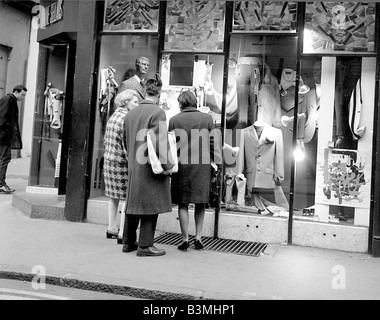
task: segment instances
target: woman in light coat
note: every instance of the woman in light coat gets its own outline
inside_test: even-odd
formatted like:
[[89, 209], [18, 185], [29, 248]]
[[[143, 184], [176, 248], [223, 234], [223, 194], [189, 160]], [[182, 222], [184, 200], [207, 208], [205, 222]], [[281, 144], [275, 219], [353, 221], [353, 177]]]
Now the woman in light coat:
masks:
[[104, 163], [104, 172], [105, 194], [109, 199], [108, 211], [109, 223], [106, 235], [107, 239], [113, 239], [117, 238], [120, 245], [122, 241], [124, 218], [123, 212], [121, 218], [120, 230], [117, 229], [116, 219], [118, 211], [119, 202], [126, 199], [126, 195], [128, 180], [128, 159], [126, 149], [124, 143], [124, 136], [125, 132], [124, 128], [125, 118], [129, 111], [138, 106], [138, 97], [135, 91], [128, 89], [119, 94], [115, 100], [115, 104], [116, 110], [107, 123], [104, 141], [105, 148]]

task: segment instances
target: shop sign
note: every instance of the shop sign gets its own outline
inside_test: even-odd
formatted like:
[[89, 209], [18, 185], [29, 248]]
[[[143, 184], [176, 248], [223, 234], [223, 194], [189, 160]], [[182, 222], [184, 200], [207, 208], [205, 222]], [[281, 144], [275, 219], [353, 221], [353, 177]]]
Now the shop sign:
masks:
[[33, 23], [33, 27], [37, 29], [44, 29], [48, 26], [58, 21], [63, 20], [63, 0], [59, 0], [55, 2], [46, 7], [45, 7], [41, 5], [37, 5], [33, 7], [32, 12], [35, 16]]

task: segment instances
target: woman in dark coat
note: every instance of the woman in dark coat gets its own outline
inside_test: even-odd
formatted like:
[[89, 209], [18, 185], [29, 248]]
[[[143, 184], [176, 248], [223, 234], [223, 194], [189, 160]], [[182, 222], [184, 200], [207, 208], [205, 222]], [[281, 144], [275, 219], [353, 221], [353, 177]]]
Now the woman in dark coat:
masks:
[[195, 249], [202, 249], [203, 245], [201, 240], [201, 236], [205, 214], [205, 207], [209, 200], [209, 196], [211, 185], [211, 161], [217, 160], [214, 156], [218, 156], [219, 165], [221, 152], [219, 135], [220, 131], [215, 129], [214, 123], [212, 118], [209, 114], [201, 113], [197, 108], [197, 100], [194, 94], [190, 90], [180, 94], [178, 98], [181, 113], [170, 119], [169, 126], [169, 131], [174, 130], [177, 138], [177, 146], [179, 153], [179, 169], [177, 174], [173, 174], [171, 183], [171, 187], [173, 203], [178, 204], [179, 219], [183, 242], [178, 247], [179, 250], [187, 251], [189, 244], [188, 226], [189, 222], [188, 208], [190, 203], [195, 204], [195, 223], [196, 231], [194, 243]]

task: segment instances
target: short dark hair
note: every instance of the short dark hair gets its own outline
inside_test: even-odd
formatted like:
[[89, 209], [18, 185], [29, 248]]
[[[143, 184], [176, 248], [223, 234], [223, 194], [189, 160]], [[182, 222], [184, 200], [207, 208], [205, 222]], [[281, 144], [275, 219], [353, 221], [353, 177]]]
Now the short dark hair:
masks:
[[159, 75], [157, 73], [154, 78], [148, 80], [146, 84], [146, 94], [150, 96], [156, 96], [160, 95], [162, 86], [163, 84], [161, 79]]
[[189, 107], [194, 107], [196, 108], [198, 103], [197, 100], [197, 99], [194, 94], [190, 91], [185, 91], [180, 94], [177, 100], [178, 100], [179, 104], [181, 110], [186, 108]]
[[21, 85], [17, 85], [13, 90], [13, 94], [14, 92], [21, 93], [19, 92], [23, 91], [27, 92], [27, 88], [25, 86]]

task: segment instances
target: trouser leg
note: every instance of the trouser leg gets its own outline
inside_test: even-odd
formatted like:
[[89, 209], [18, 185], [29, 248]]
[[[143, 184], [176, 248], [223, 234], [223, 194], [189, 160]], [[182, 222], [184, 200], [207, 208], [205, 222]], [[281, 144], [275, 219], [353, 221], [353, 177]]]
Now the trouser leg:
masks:
[[137, 235], [136, 231], [140, 220], [140, 216], [121, 213], [125, 215], [125, 219], [123, 237], [123, 244], [132, 245], [134, 245], [136, 241], [137, 237]]
[[139, 239], [139, 246], [143, 248], [145, 248], [153, 246], [154, 242], [154, 236], [158, 218], [158, 217], [157, 213], [156, 215], [151, 215], [141, 216], [140, 232]]
[[6, 176], [6, 174], [9, 162], [11, 161], [11, 147], [9, 146], [0, 145], [0, 187], [6, 185], [6, 180], [5, 182]]

